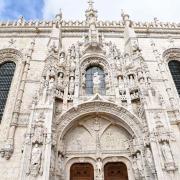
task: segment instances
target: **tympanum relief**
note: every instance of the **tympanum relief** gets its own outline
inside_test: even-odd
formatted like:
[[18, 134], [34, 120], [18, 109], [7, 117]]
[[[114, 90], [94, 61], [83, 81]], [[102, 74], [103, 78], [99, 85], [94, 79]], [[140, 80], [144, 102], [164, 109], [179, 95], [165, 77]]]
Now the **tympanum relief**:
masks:
[[70, 152], [75, 151], [83, 153], [83, 152], [96, 153], [100, 152], [109, 153], [113, 151], [113, 152], [128, 151], [128, 145], [130, 136], [126, 131], [125, 129], [115, 124], [108, 119], [106, 119], [102, 117], [95, 117], [91, 116], [93, 117], [87, 117], [81, 120], [80, 119], [76, 125], [77, 126], [72, 127], [69, 131], [65, 136], [65, 140], [66, 152]]

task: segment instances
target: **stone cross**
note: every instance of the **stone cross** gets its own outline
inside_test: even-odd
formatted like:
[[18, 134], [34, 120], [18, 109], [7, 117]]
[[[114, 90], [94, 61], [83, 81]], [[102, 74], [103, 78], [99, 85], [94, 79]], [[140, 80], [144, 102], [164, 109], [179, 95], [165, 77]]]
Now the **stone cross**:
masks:
[[89, 9], [93, 9], [93, 4], [94, 4], [93, 0], [89, 0], [88, 2], [89, 6]]

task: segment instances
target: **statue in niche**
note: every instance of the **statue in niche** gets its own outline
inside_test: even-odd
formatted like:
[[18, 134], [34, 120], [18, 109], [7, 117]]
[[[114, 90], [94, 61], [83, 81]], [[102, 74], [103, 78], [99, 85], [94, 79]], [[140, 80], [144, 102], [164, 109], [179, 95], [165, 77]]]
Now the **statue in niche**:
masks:
[[65, 60], [65, 53], [63, 52], [61, 52], [59, 56], [59, 65], [62, 66], [64, 64]]
[[150, 147], [147, 147], [146, 150], [146, 159], [149, 167], [152, 169], [154, 168], [154, 163], [151, 150]]
[[76, 64], [74, 59], [72, 59], [70, 63], [70, 70], [69, 68], [70, 72], [70, 75], [73, 76], [74, 76], [74, 73], [76, 68]]
[[35, 177], [40, 173], [41, 168], [42, 156], [42, 152], [41, 145], [40, 145], [37, 143], [33, 145], [31, 155], [30, 171], [30, 174]]
[[52, 173], [55, 169], [55, 153], [53, 147], [51, 152], [53, 153], [51, 153], [50, 166], [50, 170]]
[[43, 143], [44, 139], [44, 135], [45, 131], [43, 123], [44, 123], [44, 117], [42, 112], [39, 117], [36, 121], [34, 127], [34, 133], [32, 138], [32, 142], [34, 143], [38, 142], [39, 143]]
[[64, 90], [64, 86], [63, 73], [60, 72], [58, 78], [58, 86], [57, 86], [60, 91], [63, 91]]
[[55, 82], [54, 78], [50, 78], [49, 83], [49, 90], [51, 90], [55, 89], [55, 85], [54, 80]]
[[99, 93], [100, 80], [100, 76], [99, 76], [98, 72], [95, 72], [93, 76], [93, 92], [94, 94]]
[[133, 75], [130, 75], [129, 78], [129, 83], [130, 87], [133, 87], [134, 85], [134, 80]]
[[76, 49], [74, 44], [72, 44], [70, 51], [71, 53], [70, 54], [71, 58], [75, 59], [76, 57]]
[[133, 168], [134, 172], [135, 180], [139, 180], [139, 173], [136, 160], [136, 157], [134, 155], [133, 160]]
[[161, 145], [161, 151], [164, 159], [166, 163], [173, 162], [174, 161], [173, 158], [169, 144], [167, 142], [163, 142]]
[[103, 164], [101, 158], [97, 158], [96, 166], [97, 168], [98, 178], [100, 175], [101, 177]]
[[115, 44], [114, 44], [112, 48], [113, 55], [114, 59], [117, 59], [115, 60], [119, 59], [120, 53]]
[[74, 77], [70, 77], [69, 91], [69, 94], [72, 95], [74, 94], [74, 90], [75, 86]]
[[122, 76], [118, 76], [118, 81], [119, 89], [124, 89], [124, 84], [123, 77]]
[[138, 170], [141, 177], [143, 176], [143, 169], [141, 155], [139, 151], [137, 154], [136, 160], [137, 164], [137, 166]]
[[58, 171], [61, 177], [63, 177], [63, 172], [64, 166], [63, 161], [64, 163], [64, 155], [62, 153], [58, 153]]

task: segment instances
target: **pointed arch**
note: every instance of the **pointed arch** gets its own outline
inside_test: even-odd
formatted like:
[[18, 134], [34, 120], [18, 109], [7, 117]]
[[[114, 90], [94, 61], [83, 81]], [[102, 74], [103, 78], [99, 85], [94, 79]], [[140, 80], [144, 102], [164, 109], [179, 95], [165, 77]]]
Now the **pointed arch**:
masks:
[[8, 61], [1, 64], [0, 65], [0, 121], [1, 121], [4, 111], [6, 103], [10, 88], [11, 84], [14, 74], [16, 66], [16, 64], [12, 61]]
[[180, 48], [169, 48], [171, 49], [167, 49], [163, 54], [163, 58], [166, 60], [168, 68], [169, 68], [169, 71], [173, 81], [174, 81], [175, 86], [178, 93], [180, 96]]
[[88, 102], [81, 104], [80, 103], [77, 107], [73, 107], [63, 114], [61, 116], [59, 119], [58, 124], [57, 130], [58, 140], [56, 141], [60, 142], [63, 138], [64, 136], [77, 120], [89, 115], [96, 114], [105, 116], [110, 117], [116, 120], [117, 123], [121, 124], [122, 127], [127, 130], [128, 133], [133, 137], [141, 137], [143, 133], [143, 131], [142, 133], [143, 127], [139, 119], [133, 114], [123, 107], [122, 107], [110, 102], [105, 102], [97, 100], [97, 101]]
[[169, 62], [168, 65], [173, 79], [178, 93], [180, 96], [180, 61], [174, 60], [173, 60]]
[[7, 100], [9, 95], [10, 88], [12, 83], [15, 72], [15, 71], [17, 68], [17, 64], [22, 61], [23, 57], [22, 53], [15, 49], [9, 48], [5, 48], [7, 49], [1, 49], [0, 52], [0, 123], [3, 117], [4, 112], [6, 105]]

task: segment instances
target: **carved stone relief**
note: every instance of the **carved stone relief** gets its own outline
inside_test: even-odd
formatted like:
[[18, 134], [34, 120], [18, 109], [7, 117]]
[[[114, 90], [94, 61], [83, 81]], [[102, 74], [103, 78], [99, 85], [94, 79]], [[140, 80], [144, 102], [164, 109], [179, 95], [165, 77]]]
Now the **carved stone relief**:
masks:
[[64, 138], [65, 140], [66, 151], [69, 152], [73, 150], [73, 151], [82, 152], [91, 152], [99, 154], [101, 152], [114, 152], [116, 153], [121, 151], [123, 152], [127, 152], [128, 150], [128, 144], [130, 136], [125, 130], [125, 129], [116, 125], [112, 125], [112, 121], [106, 120], [100, 117], [87, 117], [87, 119], [80, 120], [78, 124], [80, 124], [79, 125], [71, 129]]

